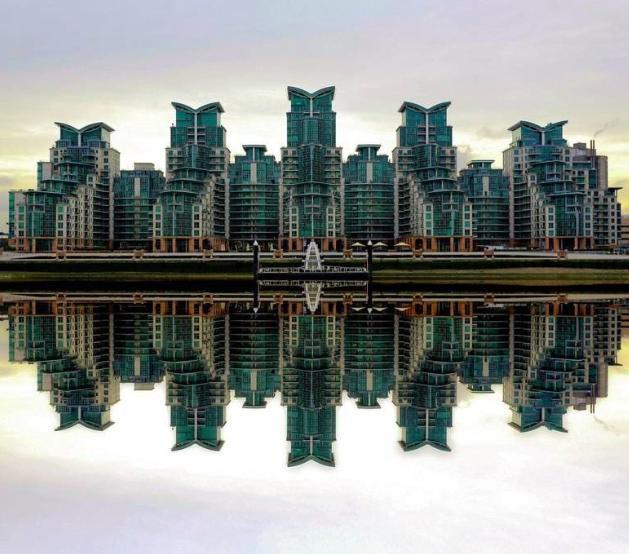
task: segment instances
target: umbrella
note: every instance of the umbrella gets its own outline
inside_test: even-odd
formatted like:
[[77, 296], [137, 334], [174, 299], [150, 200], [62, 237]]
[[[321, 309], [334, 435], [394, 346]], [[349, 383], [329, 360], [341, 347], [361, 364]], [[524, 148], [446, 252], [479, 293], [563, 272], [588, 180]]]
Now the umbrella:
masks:
[[394, 245], [397, 247], [403, 247], [410, 248], [410, 245], [406, 243], [402, 242], [400, 242]]
[[356, 242], [351, 245], [353, 247], [364, 247], [364, 245], [363, 244], [359, 242]]

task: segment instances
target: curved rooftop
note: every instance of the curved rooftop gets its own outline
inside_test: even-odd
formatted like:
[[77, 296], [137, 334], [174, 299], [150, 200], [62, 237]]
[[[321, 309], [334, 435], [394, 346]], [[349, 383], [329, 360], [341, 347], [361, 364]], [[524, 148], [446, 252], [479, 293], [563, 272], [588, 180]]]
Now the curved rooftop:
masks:
[[290, 100], [292, 95], [294, 94], [310, 99], [314, 98], [330, 93], [332, 94], [332, 99], [334, 98], [335, 86], [330, 86], [324, 87], [312, 93], [300, 88], [292, 86], [287, 86], [288, 99]]
[[541, 132], [557, 127], [562, 126], [568, 123], [568, 120], [564, 120], [557, 122], [553, 123], [549, 123], [545, 126], [540, 125], [529, 121], [521, 120], [507, 129], [510, 131], [513, 131], [521, 127], [527, 127], [535, 130]]
[[171, 102], [171, 104], [175, 109], [179, 110], [193, 114], [216, 111], [220, 113], [224, 113], [224, 110], [220, 102], [212, 102], [201, 106], [196, 109], [182, 103], [176, 102]]
[[104, 122], [97, 122], [86, 125], [81, 128], [77, 128], [73, 126], [66, 123], [60, 122], [55, 122], [55, 125], [63, 129], [65, 129], [81, 134], [90, 130], [97, 128], [101, 128], [109, 132], [113, 132], [115, 130]]
[[436, 104], [428, 108], [418, 104], [408, 101], [404, 101], [400, 107], [398, 111], [403, 112], [407, 109], [411, 109], [422, 112], [427, 113], [432, 113], [440, 110], [445, 109], [451, 105], [451, 101], [447, 101]]

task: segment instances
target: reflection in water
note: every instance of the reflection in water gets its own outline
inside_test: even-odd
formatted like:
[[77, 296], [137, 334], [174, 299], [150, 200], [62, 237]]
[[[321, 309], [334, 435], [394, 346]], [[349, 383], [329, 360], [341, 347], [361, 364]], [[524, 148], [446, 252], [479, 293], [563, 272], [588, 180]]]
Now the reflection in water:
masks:
[[226, 407], [232, 396], [244, 400], [244, 408], [261, 408], [279, 390], [287, 418], [288, 466], [311, 460], [333, 466], [337, 408], [345, 391], [358, 408], [379, 408], [379, 400], [392, 396], [396, 408], [402, 449], [411, 450], [426, 445], [448, 451], [448, 428], [453, 425], [453, 409], [457, 403], [457, 381], [475, 393], [491, 393], [493, 385], [503, 385], [503, 399], [512, 411], [511, 425], [522, 432], [541, 427], [565, 432], [563, 417], [570, 407], [581, 411], [594, 405], [597, 397], [607, 396], [607, 365], [615, 363], [620, 343], [619, 305], [608, 302], [576, 302], [521, 303], [515, 299], [498, 305], [468, 300], [414, 298], [375, 307], [353, 302], [348, 295], [331, 300], [322, 297], [313, 311], [310, 303], [278, 296], [259, 302], [214, 297], [137, 299], [112, 303], [63, 296], [47, 298], [14, 298], [9, 306], [9, 360], [36, 362], [38, 390], [50, 392], [50, 402], [59, 415], [59, 431], [77, 424], [102, 431], [110, 425], [110, 407], [119, 400], [120, 383], [133, 383], [136, 390], [149, 390], [165, 379], [171, 424], [175, 431], [173, 451], [195, 444], [214, 451], [222, 447], [221, 429], [226, 423]]

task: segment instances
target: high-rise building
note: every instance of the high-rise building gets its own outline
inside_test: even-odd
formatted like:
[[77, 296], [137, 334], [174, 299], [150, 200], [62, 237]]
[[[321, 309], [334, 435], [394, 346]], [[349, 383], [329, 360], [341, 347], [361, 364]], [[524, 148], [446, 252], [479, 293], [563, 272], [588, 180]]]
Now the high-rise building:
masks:
[[109, 248], [113, 247], [113, 181], [119, 173], [119, 152], [110, 146], [110, 133], [114, 130], [103, 122], [91, 124], [79, 129], [64, 123], [57, 123], [61, 134], [50, 152], [50, 161], [38, 163], [37, 191], [11, 191], [9, 201], [9, 227], [10, 243], [19, 251], [47, 251]]
[[245, 156], [235, 156], [235, 162], [230, 165], [229, 178], [229, 213], [230, 245], [237, 249], [246, 249], [256, 240], [264, 249], [272, 249], [276, 244], [279, 236], [280, 172], [280, 164], [276, 161], [274, 156], [266, 154], [266, 145], [244, 145]]
[[393, 203], [393, 192], [394, 169], [387, 155], [378, 154], [380, 145], [365, 144], [356, 146], [356, 154], [349, 156], [343, 167], [342, 197], [343, 205], [343, 223], [344, 235], [349, 242], [358, 241], [383, 241], [388, 244], [392, 244], [394, 236], [393, 229], [394, 216]]
[[336, 146], [336, 114], [332, 109], [335, 88], [330, 86], [311, 93], [295, 87], [288, 87], [288, 98], [292, 106], [287, 115], [287, 146], [282, 149], [282, 222], [280, 247], [291, 250], [301, 250], [309, 239], [316, 240], [322, 250], [342, 249], [343, 245], [341, 223], [341, 191], [342, 149]]
[[473, 160], [459, 174], [459, 185], [462, 191], [466, 194], [468, 201], [472, 206], [473, 236], [476, 247], [491, 246], [507, 246], [509, 242], [509, 181], [500, 169], [492, 168], [493, 160]]
[[154, 207], [153, 218], [153, 250], [163, 252], [187, 252], [208, 249], [225, 249], [228, 234], [227, 191], [227, 178], [230, 153], [226, 145], [226, 130], [221, 124], [221, 115], [224, 111], [219, 102], [210, 103], [195, 109], [173, 101], [177, 119], [170, 132], [170, 146], [166, 151], [166, 184]]
[[447, 112], [450, 102], [444, 102], [429, 108], [410, 102], [404, 102], [398, 111], [402, 114], [402, 124], [397, 130], [397, 144], [393, 151], [393, 161], [396, 169], [395, 190], [395, 238], [413, 248], [434, 251], [469, 251], [473, 248], [472, 207], [465, 195], [459, 188], [456, 177], [456, 148], [452, 144], [452, 128], [447, 122]]
[[119, 249], [139, 248], [146, 249], [150, 248], [153, 228], [153, 207], [165, 184], [163, 172], [155, 169], [153, 163], [134, 163], [134, 170], [122, 170], [119, 177], [114, 180], [114, 248]]
[[567, 120], [542, 126], [526, 121], [520, 121], [508, 129], [513, 132], [511, 145], [503, 154], [503, 168], [510, 181], [510, 238], [513, 245], [545, 250], [609, 248], [618, 245], [620, 238], [620, 207], [616, 198], [616, 189], [608, 188], [606, 157], [597, 155], [593, 144], [588, 149], [582, 142], [570, 147], [563, 135], [563, 128]]

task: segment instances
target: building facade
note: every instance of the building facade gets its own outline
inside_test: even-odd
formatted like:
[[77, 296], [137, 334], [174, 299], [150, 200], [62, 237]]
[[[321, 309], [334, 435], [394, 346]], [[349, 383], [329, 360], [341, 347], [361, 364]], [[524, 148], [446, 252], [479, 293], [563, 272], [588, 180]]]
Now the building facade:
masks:
[[500, 169], [492, 168], [493, 160], [474, 160], [469, 163], [467, 167], [459, 173], [459, 185], [472, 206], [472, 227], [475, 244], [477, 248], [488, 246], [507, 246], [509, 241], [509, 181]]
[[294, 87], [288, 87], [288, 98], [291, 104], [287, 117], [287, 145], [281, 152], [282, 166], [281, 180], [282, 188], [282, 223], [280, 247], [289, 250], [302, 250], [307, 241], [316, 240], [322, 250], [340, 249], [343, 245], [341, 222], [341, 189], [342, 149], [336, 146], [336, 114], [332, 109], [335, 87], [325, 87], [313, 93]]
[[173, 101], [177, 119], [170, 131], [170, 146], [166, 151], [166, 184], [154, 207], [153, 216], [153, 250], [161, 252], [193, 252], [208, 249], [227, 249], [228, 224], [227, 199], [227, 181], [230, 153], [226, 146], [226, 130], [221, 124], [221, 115], [224, 111], [220, 103], [216, 102], [207, 104], [195, 109]]
[[195, 108], [173, 101], [175, 116], [166, 153], [165, 176], [151, 164], [136, 164], [132, 170], [120, 171], [120, 155], [109, 143], [113, 129], [102, 121], [79, 128], [58, 122], [59, 136], [51, 150], [49, 161], [38, 162], [35, 189], [9, 191], [8, 247], [20, 252], [58, 252], [115, 249], [148, 249], [160, 253], [250, 249], [256, 239], [263, 249], [303, 251], [309, 241], [314, 240], [322, 251], [341, 250], [357, 242], [382, 242], [388, 246], [423, 251], [463, 252], [492, 246], [551, 251], [578, 250], [614, 251], [626, 247], [622, 234], [618, 189], [608, 185], [608, 159], [598, 153], [594, 142], [569, 144], [564, 135], [565, 120], [543, 126], [523, 120], [510, 127], [511, 144], [503, 153], [503, 169], [493, 167], [490, 160], [475, 160], [457, 174], [457, 152], [448, 118], [449, 101], [426, 107], [405, 100], [399, 109], [402, 118], [391, 160], [374, 144], [363, 144], [343, 163], [341, 147], [336, 144], [335, 88], [331, 86], [312, 92], [288, 86], [287, 140], [278, 162], [261, 144], [244, 145], [245, 153], [232, 161], [221, 119], [224, 110], [218, 101]]
[[235, 162], [229, 166], [229, 209], [230, 247], [234, 249], [248, 249], [255, 240], [265, 249], [272, 249], [277, 243], [279, 237], [280, 167], [274, 156], [266, 154], [266, 145], [244, 145], [245, 156], [235, 156]]
[[567, 120], [542, 126], [526, 121], [520, 121], [508, 129], [513, 133], [511, 145], [503, 154], [503, 166], [510, 183], [510, 242], [514, 246], [545, 250], [589, 250], [599, 248], [613, 248], [619, 244], [620, 208], [616, 196], [616, 189], [607, 187], [607, 158], [598, 155], [592, 143], [588, 149], [582, 142], [570, 147], [563, 135], [563, 128]]
[[145, 249], [150, 249], [153, 229], [153, 207], [164, 187], [165, 181], [163, 172], [155, 169], [153, 163], [134, 163], [134, 170], [122, 170], [114, 182], [114, 249], [140, 248]]
[[412, 248], [433, 251], [469, 251], [473, 249], [472, 207], [465, 194], [460, 190], [456, 175], [456, 148], [452, 143], [452, 128], [447, 121], [447, 112], [450, 102], [444, 102], [428, 108], [409, 102], [404, 102], [398, 111], [402, 114], [402, 124], [397, 130], [397, 144], [393, 151], [393, 159], [396, 171], [395, 188], [395, 238]]
[[373, 240], [392, 245], [394, 237], [393, 228], [394, 213], [393, 204], [394, 196], [393, 192], [394, 169], [387, 155], [377, 154], [381, 145], [373, 145], [366, 144], [357, 146], [355, 155], [350, 155], [343, 165], [342, 199], [343, 205], [343, 223], [344, 235], [348, 242]]
[[56, 251], [111, 248], [113, 244], [113, 182], [120, 172], [119, 152], [110, 146], [110, 135], [113, 129], [103, 122], [91, 124], [79, 129], [64, 123], [57, 123], [60, 133], [59, 138], [50, 150], [50, 162], [39, 162], [37, 174], [38, 178], [36, 190], [9, 192], [9, 226], [10, 244], [18, 251], [28, 252], [41, 251]]

